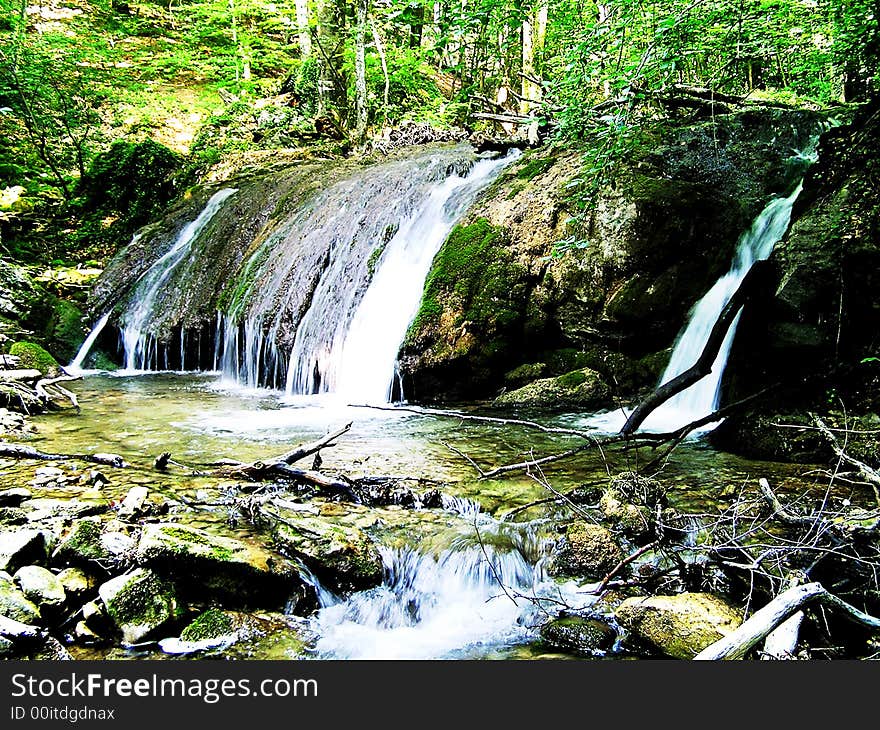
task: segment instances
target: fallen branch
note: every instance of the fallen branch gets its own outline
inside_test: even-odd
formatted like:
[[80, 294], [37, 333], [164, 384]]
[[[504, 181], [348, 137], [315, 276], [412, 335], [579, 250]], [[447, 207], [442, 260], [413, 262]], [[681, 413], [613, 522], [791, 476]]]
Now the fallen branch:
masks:
[[619, 433], [625, 436], [633, 434], [653, 411], [665, 402], [711, 373], [714, 362], [732, 324], [740, 309], [763, 284], [769, 271], [769, 264], [765, 261], [759, 261], [754, 264], [722, 311], [714, 325], [699, 357], [693, 366], [666, 383], [661, 385], [637, 407], [629, 417]]
[[352, 422], [350, 422], [336, 431], [328, 434], [316, 441], [306, 444], [301, 445], [289, 452], [281, 456], [276, 460], [287, 464], [291, 464], [319, 451], [324, 448], [331, 447], [335, 445], [333, 441], [350, 430], [352, 426]]
[[28, 445], [0, 442], [0, 456], [19, 459], [30, 459], [48, 461], [78, 460], [118, 468], [127, 468], [131, 466], [120, 456], [115, 454], [100, 453], [96, 454], [66, 454], [42, 452]]
[[817, 602], [829, 609], [841, 613], [843, 617], [855, 623], [875, 631], [880, 631], [880, 620], [859, 610], [830, 593], [819, 583], [811, 583], [786, 590], [754, 614], [732, 633], [709, 646], [694, 657], [695, 660], [719, 660], [742, 659], [755, 646], [789, 618], [810, 604]]
[[838, 458], [856, 468], [860, 476], [869, 484], [873, 487], [876, 501], [880, 504], [880, 491], [877, 490], [880, 486], [880, 473], [865, 463], [851, 456], [846, 453], [836, 437], [827, 426], [821, 418], [814, 414], [810, 414], [814, 422], [830, 444]]

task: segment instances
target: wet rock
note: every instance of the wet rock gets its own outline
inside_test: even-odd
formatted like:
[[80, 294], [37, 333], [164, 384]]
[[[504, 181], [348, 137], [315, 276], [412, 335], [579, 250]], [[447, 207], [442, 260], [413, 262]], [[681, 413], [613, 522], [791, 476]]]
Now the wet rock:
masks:
[[0, 614], [16, 621], [26, 624], [36, 624], [41, 622], [41, 615], [39, 607], [34, 603], [10, 580], [0, 577]]
[[515, 390], [503, 394], [494, 400], [496, 405], [557, 408], [562, 407], [573, 407], [596, 410], [612, 405], [611, 391], [599, 373], [588, 368], [583, 368], [555, 378], [543, 378]]
[[0, 507], [18, 507], [23, 501], [31, 499], [32, 495], [31, 492], [23, 488], [13, 488], [0, 491]]
[[569, 528], [557, 547], [551, 562], [550, 570], [553, 575], [580, 577], [590, 580], [600, 580], [623, 560], [624, 554], [611, 532], [603, 527], [582, 522], [575, 522]]
[[142, 509], [145, 501], [149, 494], [149, 489], [142, 486], [137, 486], [130, 489], [119, 508], [119, 514], [129, 516], [136, 514]]
[[30, 529], [22, 529], [20, 530], [0, 532], [0, 570], [13, 571], [24, 565], [42, 562], [47, 558], [47, 545], [44, 533], [38, 530]]
[[359, 529], [315, 516], [304, 517], [300, 515], [279, 510], [285, 522], [276, 522], [273, 533], [276, 542], [281, 550], [299, 558], [323, 581], [335, 588], [344, 590], [369, 588], [381, 583], [384, 571], [383, 562], [376, 546], [370, 538]]
[[304, 584], [294, 563], [261, 547], [253, 546], [232, 538], [218, 536], [203, 530], [177, 524], [146, 524], [137, 547], [136, 559], [138, 563], [175, 579], [181, 586], [246, 605], [282, 605], [295, 591], [304, 589]]
[[121, 632], [125, 644], [136, 644], [154, 636], [167, 628], [181, 616], [181, 608], [173, 585], [150, 570], [139, 568], [131, 572], [114, 578], [100, 586], [99, 595], [116, 628]]
[[655, 596], [644, 598], [628, 598], [617, 607], [616, 618], [634, 637], [654, 647], [670, 657], [689, 660], [703, 649], [735, 630], [741, 623], [740, 613], [719, 598], [707, 593], [683, 593], [672, 596]]
[[654, 512], [645, 506], [634, 504], [626, 501], [620, 491], [613, 488], [604, 491], [600, 499], [599, 505], [603, 515], [608, 522], [619, 527], [622, 533], [631, 538], [641, 542], [652, 537], [654, 533]]
[[80, 610], [85, 625], [91, 630], [101, 635], [112, 628], [112, 622], [106, 612], [103, 602], [99, 599], [84, 604]]
[[0, 657], [10, 657], [14, 655], [15, 651], [15, 647], [12, 641], [0, 635]]
[[57, 577], [63, 587], [66, 594], [72, 599], [79, 599], [92, 592], [97, 588], [97, 583], [94, 578], [81, 569], [76, 567], [70, 567], [59, 572]]
[[102, 637], [90, 628], [84, 620], [76, 623], [73, 632], [73, 636], [77, 642], [84, 644], [94, 644], [102, 642]]
[[202, 613], [182, 631], [180, 636], [164, 639], [158, 642], [162, 651], [169, 654], [182, 655], [210, 651], [222, 651], [224, 656], [232, 658], [247, 658], [251, 656], [269, 656], [280, 659], [289, 659], [302, 655], [305, 641], [303, 627], [295, 617], [272, 613], [266, 614], [249, 614], [213, 608]]
[[33, 522], [55, 519], [70, 521], [101, 514], [109, 510], [109, 503], [103, 500], [97, 501], [86, 501], [67, 499], [57, 499], [42, 498], [25, 501], [21, 504], [21, 508], [27, 510], [29, 520]]
[[58, 546], [52, 556], [53, 562], [65, 565], [85, 567], [98, 565], [108, 569], [112, 567], [121, 568], [128, 564], [134, 551], [135, 543], [133, 539], [123, 533], [103, 532], [102, 523], [95, 519], [84, 519], [75, 523], [73, 529]]
[[14, 643], [31, 642], [39, 639], [44, 635], [39, 627], [21, 622], [0, 614], [0, 637]]
[[551, 648], [583, 656], [594, 656], [610, 649], [613, 645], [616, 638], [616, 633], [612, 627], [605, 623], [596, 619], [577, 616], [567, 616], [552, 620], [541, 626], [540, 633], [542, 640]]
[[23, 594], [31, 601], [40, 607], [57, 608], [64, 604], [66, 597], [66, 592], [59, 578], [48, 570], [42, 567], [33, 565], [20, 568], [14, 575], [14, 580], [19, 586]]
[[53, 637], [49, 636], [45, 640], [40, 648], [36, 651], [29, 654], [27, 658], [30, 660], [41, 661], [66, 661], [73, 660], [72, 656], [69, 652], [58, 640]]
[[[0, 408], [0, 435], [22, 438], [32, 435], [37, 430], [29, 422], [25, 415], [13, 412], [5, 408]], [[0, 394], [0, 403], [3, 399], [2, 394]]]

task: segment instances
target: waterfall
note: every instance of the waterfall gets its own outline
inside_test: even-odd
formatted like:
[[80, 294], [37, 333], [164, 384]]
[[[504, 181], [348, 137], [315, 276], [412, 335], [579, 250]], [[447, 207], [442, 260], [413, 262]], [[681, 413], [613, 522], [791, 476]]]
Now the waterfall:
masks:
[[157, 260], [141, 277], [135, 285], [126, 310], [122, 316], [122, 339], [125, 352], [125, 371], [159, 369], [159, 345], [157, 339], [148, 329], [156, 307], [161, 303], [160, 291], [176, 267], [187, 258], [193, 242], [220, 209], [224, 201], [237, 190], [225, 187], [213, 195], [196, 219], [187, 224], [180, 232], [170, 249]]
[[70, 375], [81, 375], [83, 372], [82, 366], [91, 349], [105, 327], [110, 317], [110, 312], [106, 312], [93, 327], [72, 361], [65, 369]]
[[[792, 208], [803, 187], [802, 181], [789, 196], [772, 200], [760, 213], [746, 232], [740, 237], [731, 267], [692, 308], [688, 321], [677, 341], [669, 362], [660, 380], [661, 384], [668, 382], [694, 365], [723, 309], [735, 293], [753, 264], [768, 257], [789, 226]], [[719, 407], [721, 382], [740, 316], [739, 312], [731, 324], [709, 374], [659, 407], [647, 418], [643, 427], [649, 430], [671, 430], [710, 414]]]
[[[542, 612], [560, 600], [568, 600], [571, 606], [583, 606], [591, 601], [575, 583], [558, 583], [547, 576], [543, 566], [553, 541], [542, 540], [532, 525], [504, 524], [482, 514], [445, 549], [435, 552], [420, 546], [382, 548], [386, 574], [382, 586], [341, 598], [322, 592], [322, 608], [312, 622], [320, 638], [315, 649], [324, 658], [391, 659], [464, 658], [485, 654], [487, 646], [523, 643], [535, 637], [533, 626], [541, 622]], [[542, 597], [550, 602], [541, 609]]]
[[319, 192], [264, 235], [253, 246], [224, 298], [225, 306], [216, 316], [214, 365], [227, 378], [250, 387], [284, 388], [288, 396], [334, 393], [351, 402], [387, 402], [392, 393], [397, 353], [418, 307], [432, 259], [455, 224], [476, 197], [515, 156], [476, 160], [467, 147], [426, 150], [410, 156], [356, 171]]

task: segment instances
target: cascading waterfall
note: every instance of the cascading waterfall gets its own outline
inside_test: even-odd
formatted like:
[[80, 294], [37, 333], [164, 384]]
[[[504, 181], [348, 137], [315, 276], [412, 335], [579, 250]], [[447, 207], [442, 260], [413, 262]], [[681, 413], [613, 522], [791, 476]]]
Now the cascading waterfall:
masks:
[[156, 369], [160, 368], [158, 340], [149, 330], [149, 324], [160, 301], [159, 292], [176, 267], [187, 258], [192, 244], [222, 206], [225, 200], [238, 190], [225, 187], [213, 195], [196, 219], [182, 229], [170, 249], [157, 260], [141, 277], [135, 285], [126, 310], [121, 318], [126, 371], [136, 371]]
[[[524, 643], [534, 638], [534, 626], [543, 618], [539, 600], [545, 597], [551, 603], [566, 599], [571, 606], [584, 606], [591, 601], [575, 583], [558, 584], [546, 575], [544, 564], [552, 543], [541, 538], [535, 525], [499, 522], [477, 511], [470, 503], [475, 523], [438, 553], [418, 547], [383, 548], [386, 576], [382, 586], [341, 599], [322, 591], [322, 607], [312, 624], [320, 637], [315, 648], [320, 656], [332, 658], [385, 659], [466, 658], [485, 655], [486, 647]], [[482, 536], [477, 540], [474, 524]]]
[[84, 372], [82, 367], [85, 360], [94, 344], [102, 332], [109, 320], [110, 312], [107, 312], [98, 320], [83, 343], [80, 347], [76, 355], [69, 365], [65, 368], [70, 375], [80, 375]]
[[352, 402], [386, 402], [390, 398], [398, 350], [417, 309], [432, 259], [458, 219], [477, 196], [517, 154], [469, 163], [461, 147], [423, 154], [369, 169], [368, 174], [355, 175], [326, 189], [274, 231], [251, 253], [238, 278], [247, 284], [236, 291], [226, 311], [217, 315], [214, 364], [225, 376], [248, 386], [283, 387], [288, 395], [336, 393]]

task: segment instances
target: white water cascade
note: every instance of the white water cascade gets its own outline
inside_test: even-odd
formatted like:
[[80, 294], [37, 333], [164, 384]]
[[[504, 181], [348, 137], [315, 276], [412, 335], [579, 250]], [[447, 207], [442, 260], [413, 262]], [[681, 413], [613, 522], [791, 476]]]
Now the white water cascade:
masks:
[[107, 312], [98, 320], [83, 343], [80, 347], [75, 357], [65, 369], [71, 375], [81, 375], [85, 372], [82, 366], [91, 349], [105, 327], [110, 317], [110, 312]]
[[176, 267], [187, 258], [193, 242], [220, 209], [225, 200], [238, 190], [226, 187], [213, 195], [196, 219], [187, 224], [180, 232], [170, 249], [155, 262], [140, 278], [135, 285], [127, 308], [121, 319], [123, 344], [125, 352], [125, 371], [132, 372], [159, 368], [157, 339], [147, 330], [158, 302], [158, 294]]
[[[408, 327], [417, 313], [426, 279], [434, 257], [455, 224], [476, 197], [519, 152], [515, 151], [505, 158], [479, 160], [466, 176], [454, 174], [435, 186], [426, 199], [401, 222], [397, 231], [384, 248], [379, 264], [351, 319], [329, 324], [326, 320], [325, 300], [339, 296], [335, 276], [325, 276], [319, 284], [308, 310], [299, 324], [289, 362], [286, 386], [286, 394], [312, 394], [314, 387], [314, 373], [320, 373], [320, 392], [329, 392], [350, 403], [385, 403], [390, 400], [396, 372], [396, 359]], [[325, 331], [328, 327], [335, 328], [330, 339], [316, 333]], [[345, 266], [344, 262], [330, 264]]]
[[[552, 543], [540, 539], [534, 526], [499, 522], [483, 514], [473, 514], [484, 544], [476, 539], [473, 525], [437, 553], [423, 547], [381, 548], [387, 576], [381, 586], [340, 598], [321, 590], [322, 607], [312, 623], [319, 637], [316, 647], [319, 657], [350, 659], [409, 659], [485, 657], [487, 649], [525, 643], [535, 638], [534, 626], [543, 620], [543, 611], [550, 610], [562, 599], [574, 606], [585, 606], [592, 601], [576, 583], [558, 583], [548, 577], [543, 565]], [[540, 606], [542, 598], [548, 600], [544, 609]]]

